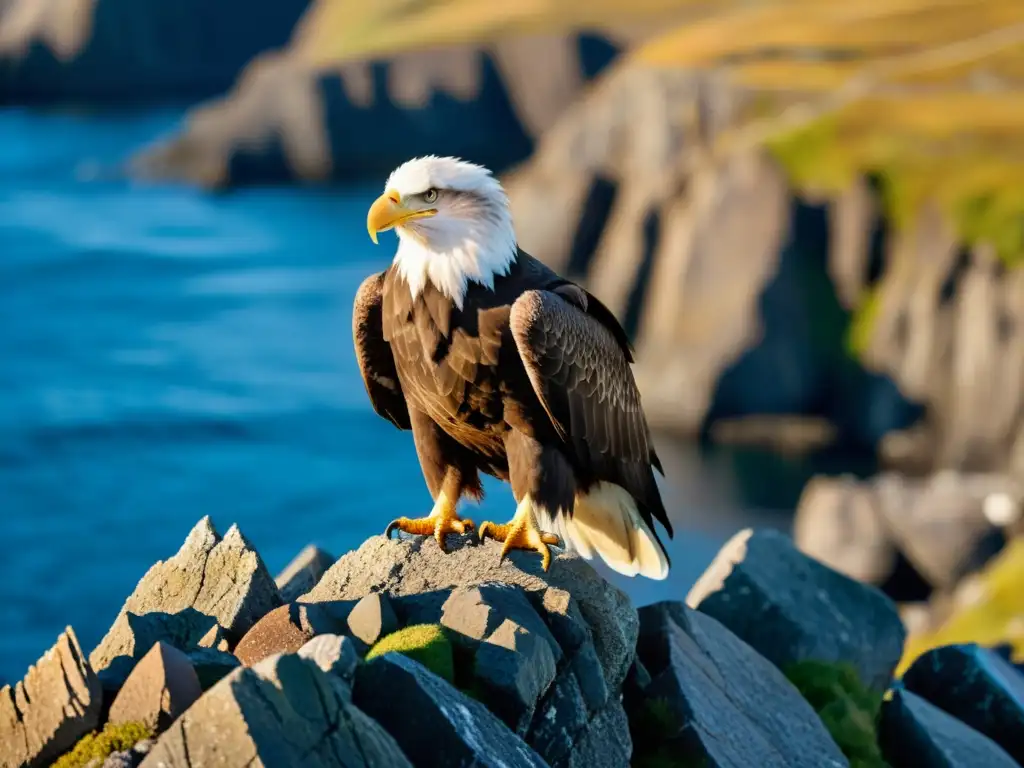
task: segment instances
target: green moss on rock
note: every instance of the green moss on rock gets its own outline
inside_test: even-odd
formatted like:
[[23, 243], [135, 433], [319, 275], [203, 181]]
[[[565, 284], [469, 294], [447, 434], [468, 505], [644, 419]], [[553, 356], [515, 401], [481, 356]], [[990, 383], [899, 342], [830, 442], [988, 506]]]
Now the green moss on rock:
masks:
[[888, 768], [878, 745], [876, 725], [883, 697], [867, 689], [861, 682], [853, 666], [808, 660], [789, 665], [784, 671], [787, 677], [816, 711], [837, 744], [850, 761], [851, 768]]
[[365, 657], [366, 662], [390, 652], [400, 653], [418, 662], [449, 682], [454, 683], [454, 668], [452, 648], [443, 627], [437, 624], [412, 625], [381, 638], [370, 650]]
[[93, 732], [81, 738], [72, 750], [57, 760], [51, 768], [79, 768], [95, 760], [103, 761], [112, 753], [131, 749], [138, 742], [153, 736], [152, 730], [140, 721], [120, 724], [107, 724], [101, 732]]

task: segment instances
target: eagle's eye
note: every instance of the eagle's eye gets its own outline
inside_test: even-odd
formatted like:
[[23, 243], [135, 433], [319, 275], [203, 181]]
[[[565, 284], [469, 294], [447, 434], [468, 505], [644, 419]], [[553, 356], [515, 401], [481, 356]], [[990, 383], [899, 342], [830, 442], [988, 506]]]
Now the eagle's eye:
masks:
[[433, 203], [437, 200], [438, 196], [438, 192], [435, 188], [430, 188], [424, 192], [422, 196], [424, 201], [429, 204]]

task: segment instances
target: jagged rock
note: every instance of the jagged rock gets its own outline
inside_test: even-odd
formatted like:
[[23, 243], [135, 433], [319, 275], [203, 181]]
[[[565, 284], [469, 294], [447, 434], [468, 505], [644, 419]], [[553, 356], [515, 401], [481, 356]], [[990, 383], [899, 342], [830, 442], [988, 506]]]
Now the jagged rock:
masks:
[[0, 691], [0, 768], [45, 767], [98, 725], [102, 705], [100, 684], [84, 655], [71, 627], [67, 627], [50, 650], [29, 669], [24, 679], [13, 686], [6, 685]]
[[892, 768], [1013, 768], [1018, 765], [1000, 746], [987, 737], [911, 692], [895, 688], [888, 700], [883, 702], [879, 723], [879, 743], [885, 758]]
[[351, 694], [351, 687], [356, 667], [359, 661], [354, 642], [351, 638], [342, 635], [332, 634], [323, 634], [315, 637], [309, 641], [298, 651], [298, 655], [311, 660], [323, 671], [338, 678], [343, 681], [348, 689], [348, 698]]
[[276, 576], [275, 581], [282, 599], [286, 602], [291, 602], [314, 587], [327, 569], [336, 561], [335, 557], [317, 546], [309, 544]]
[[[183, 0], [173, 3], [119, 2], [115, 0], [7, 0], [0, 4], [0, 102], [98, 101], [102, 102], [177, 99], [193, 100], [211, 97], [228, 89], [242, 68], [259, 52], [284, 45], [309, 0], [280, 0], [254, 13], [244, 1], [222, 0], [212, 4], [201, 0]], [[202, 33], [197, 29], [196, 20], [202, 18]], [[244, 13], [246, 24], [237, 24]]]
[[405, 753], [416, 757], [417, 765], [425, 768], [460, 765], [471, 765], [496, 768], [547, 767], [545, 762], [481, 704], [469, 698], [418, 663], [400, 654], [388, 653], [358, 668], [353, 700], [364, 711], [379, 722], [394, 737]]
[[399, 598], [416, 595], [414, 602], [418, 607], [422, 595], [428, 602], [433, 592], [438, 607], [442, 606], [451, 589], [495, 582], [519, 586], [543, 601], [551, 587], [570, 595], [585, 625], [581, 632], [589, 631], [609, 690], [618, 690], [632, 662], [638, 628], [635, 610], [626, 595], [598, 575], [584, 559], [574, 554], [555, 550], [548, 574], [541, 571], [539, 559], [529, 553], [513, 551], [503, 564], [499, 563], [501, 545], [491, 540], [479, 545], [467, 546], [468, 537], [447, 537], [448, 554], [441, 552], [434, 542], [417, 539], [390, 540], [383, 536], [375, 536], [368, 539], [360, 548], [341, 557], [311, 592], [301, 598], [301, 602], [314, 603], [355, 600], [373, 592], [386, 592], [393, 600], [403, 623], [412, 623], [403, 610], [410, 605]]
[[886, 689], [902, 653], [905, 631], [894, 604], [881, 592], [838, 573], [799, 552], [785, 535], [772, 531], [754, 531], [747, 529], [732, 537], [687, 595], [688, 605], [718, 620], [780, 669], [796, 661], [848, 662], [855, 668], [864, 684], [877, 691]]
[[210, 648], [201, 647], [191, 650], [186, 654], [197, 676], [202, 690], [206, 691], [235, 669], [240, 666], [240, 662], [236, 656], [228, 652]]
[[[161, 736], [142, 764], [143, 768], [193, 768], [197, 766], [241, 767], [255, 764], [270, 766], [302, 766], [306, 768], [412, 768], [395, 742], [376, 722], [342, 699], [329, 677], [312, 661], [293, 654], [270, 656], [252, 667], [239, 668], [207, 692]], [[392, 691], [385, 691], [384, 700], [391, 701]]]
[[310, 65], [302, 55], [263, 55], [251, 63], [227, 98], [199, 106], [188, 115], [181, 133], [142, 152], [133, 163], [138, 172], [149, 177], [179, 179], [214, 187], [269, 181], [343, 179], [387, 172], [412, 156], [434, 153], [459, 155], [498, 169], [527, 158], [534, 138], [552, 123], [584, 85], [583, 73], [592, 74], [609, 62], [616, 53], [607, 40], [563, 34], [514, 36], [486, 46], [460, 45], [404, 52], [379, 61], [351, 61], [330, 69]]
[[114, 700], [109, 712], [108, 721], [112, 723], [140, 722], [157, 732], [162, 732], [200, 697], [202, 689], [196, 673], [186, 655], [161, 640], [138, 662]]
[[204, 517], [193, 529], [176, 555], [152, 566], [128, 598], [107, 634], [90, 656], [90, 662], [100, 675], [105, 687], [117, 687], [127, 676], [134, 664], [156, 641], [163, 640], [182, 651], [192, 649], [218, 623], [232, 639], [238, 639], [264, 615], [282, 603], [275, 584], [259, 556], [234, 525], [222, 539], [215, 531], [209, 517]]
[[[621, 709], [619, 690], [635, 655], [636, 613], [626, 597], [576, 555], [558, 553], [546, 575], [534, 558], [514, 552], [504, 565], [499, 565], [499, 544], [467, 545], [469, 538], [450, 536], [446, 555], [430, 540], [372, 538], [357, 551], [341, 558], [304, 600], [350, 600], [371, 593], [388, 594], [401, 624], [441, 624], [451, 630], [449, 636], [465, 655], [455, 671], [471, 669], [476, 693], [495, 713], [539, 750], [551, 766], [568, 766], [591, 731], [602, 728], [597, 718], [609, 707]], [[566, 699], [578, 697], [584, 706], [578, 712], [564, 711]], [[628, 729], [606, 732], [609, 739], [629, 742]]]
[[820, 768], [849, 765], [813, 709], [779, 670], [713, 618], [676, 602], [663, 602], [640, 609], [641, 630], [637, 653], [653, 678], [645, 692], [644, 711], [632, 712], [629, 719], [655, 729], [652, 737], [668, 743], [679, 759], [706, 760], [708, 765], [724, 768]]
[[474, 658], [473, 669], [485, 704], [519, 735], [525, 735], [539, 700], [554, 680], [557, 666], [563, 656], [562, 649], [521, 588], [495, 583], [454, 589], [443, 606], [440, 623], [454, 631], [453, 640], [471, 643]]
[[352, 609], [347, 618], [348, 633], [367, 648], [372, 646], [383, 637], [398, 629], [398, 622], [394, 611], [386, 594], [378, 593], [372, 593], [361, 598]]
[[234, 653], [243, 664], [250, 665], [277, 653], [292, 653], [297, 651], [318, 633], [338, 633], [347, 629], [346, 617], [351, 605], [345, 605], [339, 613], [335, 613], [336, 604], [319, 604], [313, 605], [293, 603], [276, 608], [268, 613], [249, 630], [236, 647]]
[[972, 644], [939, 647], [927, 652], [915, 661], [903, 676], [903, 683], [909, 691], [923, 698], [996, 742], [1019, 763], [1024, 764], [1024, 675], [992, 650]]

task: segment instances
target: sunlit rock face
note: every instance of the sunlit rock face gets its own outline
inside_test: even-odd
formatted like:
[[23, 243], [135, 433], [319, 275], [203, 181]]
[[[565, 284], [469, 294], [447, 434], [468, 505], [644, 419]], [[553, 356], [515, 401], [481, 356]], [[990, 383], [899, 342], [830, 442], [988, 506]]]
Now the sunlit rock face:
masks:
[[466, 45], [407, 52], [372, 61], [359, 60], [334, 66], [313, 66], [289, 50], [253, 60], [227, 97], [192, 109], [181, 132], [141, 153], [134, 164], [137, 172], [150, 177], [178, 179], [213, 187], [284, 181], [350, 180], [381, 175], [413, 156], [431, 154], [460, 156], [499, 171], [528, 157], [536, 141], [576, 99], [588, 81], [614, 58], [618, 49], [610, 40], [591, 36], [566, 34], [506, 39], [487, 47]]

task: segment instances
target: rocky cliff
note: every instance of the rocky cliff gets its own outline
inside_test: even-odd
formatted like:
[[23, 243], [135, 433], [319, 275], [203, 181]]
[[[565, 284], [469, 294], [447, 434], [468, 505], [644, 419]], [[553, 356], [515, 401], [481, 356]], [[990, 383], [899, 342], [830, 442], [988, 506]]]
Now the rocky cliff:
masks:
[[0, 104], [47, 104], [64, 102], [98, 104], [135, 104], [171, 101], [188, 103], [227, 91], [245, 65], [260, 52], [284, 46], [309, 0], [279, 0], [269, 3], [251, 3], [244, 0], [177, 0], [170, 2], [139, 0], [6, 0], [0, 4]]
[[969, 645], [937, 648], [893, 683], [906, 635], [894, 606], [885, 596], [799, 553], [784, 535], [745, 531], [730, 542], [686, 597], [637, 609], [583, 560], [560, 551], [546, 574], [523, 552], [499, 565], [497, 545], [452, 535], [445, 555], [431, 539], [374, 537], [338, 560], [311, 546], [274, 580], [246, 539], [234, 526], [222, 538], [204, 517], [175, 555], [152, 566], [126, 601], [105, 638], [86, 656], [70, 627], [18, 684], [0, 689], [0, 766], [182, 767], [267, 765], [352, 766], [744, 766], [1012, 766], [1023, 757], [1017, 737], [1024, 722], [1024, 678], [1000, 653]]

